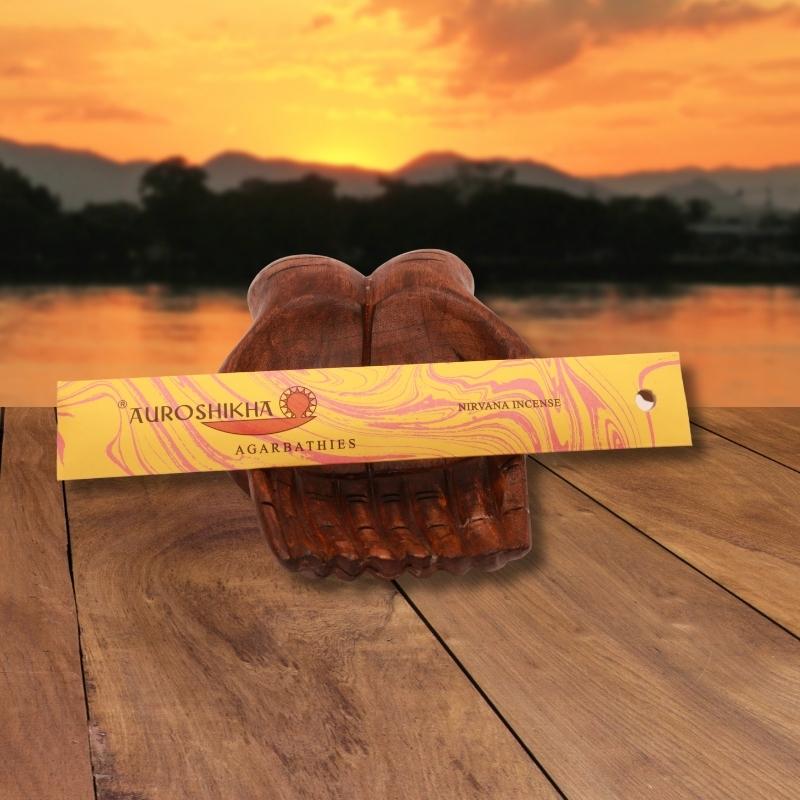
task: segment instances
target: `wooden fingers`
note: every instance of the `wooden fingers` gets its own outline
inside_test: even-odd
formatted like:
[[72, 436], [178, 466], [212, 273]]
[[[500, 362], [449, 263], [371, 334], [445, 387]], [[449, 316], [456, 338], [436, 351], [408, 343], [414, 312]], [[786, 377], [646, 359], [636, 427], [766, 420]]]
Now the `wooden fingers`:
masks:
[[[232, 475], [254, 501], [262, 528], [277, 559], [291, 569], [318, 576], [335, 575], [348, 580], [366, 571], [386, 579], [408, 572], [422, 576], [441, 569], [461, 574], [471, 568], [496, 569], [530, 548], [530, 525], [523, 458], [496, 457], [334, 466], [303, 469], [265, 469]], [[220, 371], [248, 371], [525, 357], [531, 353], [522, 339], [473, 295], [474, 283], [468, 267], [454, 254], [434, 249], [406, 252], [382, 264], [368, 279], [341, 261], [317, 255], [296, 255], [273, 262], [256, 276], [247, 295], [254, 323], [224, 363]]]

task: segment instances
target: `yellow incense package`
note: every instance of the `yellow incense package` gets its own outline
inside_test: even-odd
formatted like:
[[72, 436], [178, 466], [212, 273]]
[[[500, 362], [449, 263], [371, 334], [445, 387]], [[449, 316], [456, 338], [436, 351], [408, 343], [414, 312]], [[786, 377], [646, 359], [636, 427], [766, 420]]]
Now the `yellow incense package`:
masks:
[[276, 467], [288, 467], [490, 455], [679, 446], [691, 444], [687, 409], [678, 353], [654, 353], [580, 357], [536, 358], [328, 368], [59, 382], [57, 389], [57, 474], [58, 480]]

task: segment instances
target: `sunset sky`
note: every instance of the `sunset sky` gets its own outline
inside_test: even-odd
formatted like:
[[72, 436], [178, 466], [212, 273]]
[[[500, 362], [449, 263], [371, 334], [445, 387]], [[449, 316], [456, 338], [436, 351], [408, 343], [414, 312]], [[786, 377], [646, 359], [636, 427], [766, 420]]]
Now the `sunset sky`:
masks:
[[29, 0], [4, 10], [0, 33], [0, 137], [91, 149], [117, 158], [158, 157], [180, 153], [198, 161], [226, 148], [258, 154], [391, 169], [428, 150], [455, 150], [471, 156], [531, 157], [577, 173], [591, 174], [694, 164], [759, 166], [800, 161], [800, 0], [439, 0], [314, 0], [169, 3], [162, 0]]

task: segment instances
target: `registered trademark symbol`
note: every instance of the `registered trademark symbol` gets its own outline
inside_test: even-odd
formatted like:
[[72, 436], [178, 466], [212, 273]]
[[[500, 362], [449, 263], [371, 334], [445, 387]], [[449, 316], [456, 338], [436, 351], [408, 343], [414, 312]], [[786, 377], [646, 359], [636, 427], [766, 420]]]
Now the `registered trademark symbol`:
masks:
[[118, 403], [118, 407], [121, 408], [126, 408], [127, 406], [127, 401], [123, 399], [120, 399]]

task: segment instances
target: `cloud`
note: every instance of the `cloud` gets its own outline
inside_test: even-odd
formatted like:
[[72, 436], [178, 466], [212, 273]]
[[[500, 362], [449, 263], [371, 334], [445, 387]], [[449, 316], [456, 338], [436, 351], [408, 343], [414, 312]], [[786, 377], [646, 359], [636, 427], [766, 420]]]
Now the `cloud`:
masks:
[[800, 19], [800, 11], [795, 3], [788, 2], [778, 6], [767, 7], [750, 2], [739, 2], [735, 0], [716, 0], [712, 2], [697, 2], [687, 4], [676, 13], [664, 19], [663, 29], [672, 28], [701, 31], [714, 30], [726, 27], [760, 21], [781, 16], [792, 18], [795, 23]]
[[150, 113], [97, 96], [88, 96], [84, 94], [77, 96], [65, 96], [59, 92], [51, 94], [45, 92], [28, 93], [13, 93], [0, 96], [0, 120], [10, 119], [17, 120], [24, 118], [48, 123], [65, 122], [83, 122], [94, 123], [117, 122], [140, 124], [159, 124], [167, 122], [164, 117]]
[[662, 105], [682, 86], [686, 85], [686, 78], [671, 70], [618, 69], [604, 73], [581, 70], [572, 75], [569, 81], [548, 82], [540, 88], [536, 87], [531, 97], [536, 109], [540, 111], [583, 106], [596, 108], [621, 104], [646, 103]]
[[0, 76], [9, 79], [44, 79], [54, 81], [63, 78], [70, 81], [81, 78], [97, 77], [102, 74], [104, 57], [127, 45], [134, 45], [141, 42], [141, 36], [115, 28], [99, 26], [52, 27], [28, 26], [0, 26]]
[[758, 62], [755, 66], [760, 70], [773, 72], [800, 72], [800, 57], [788, 57], [786, 58], [779, 58], [769, 59]]
[[770, 127], [783, 126], [789, 126], [793, 127], [800, 124], [800, 111], [792, 109], [771, 112], [766, 111], [745, 115], [740, 121], [748, 123]]
[[320, 13], [313, 17], [306, 28], [306, 30], [311, 32], [319, 30], [323, 28], [328, 27], [334, 23], [335, 19], [333, 15], [326, 13]]
[[116, 122], [148, 124], [165, 122], [163, 118], [113, 100], [117, 91], [106, 62], [126, 48], [138, 47], [149, 41], [136, 31], [105, 26], [82, 25], [57, 27], [37, 26], [0, 26], [0, 103], [4, 118], [24, 118], [48, 123], [63, 122], [105, 123]]
[[7, 61], [0, 64], [0, 79], [18, 79], [35, 77], [39, 72], [28, 64], [18, 62], [11, 62]]
[[678, 31], [707, 32], [779, 17], [795, 23], [800, 22], [800, 7], [796, 1], [768, 7], [751, 0], [456, 0], [445, 13], [436, 0], [368, 0], [360, 14], [378, 15], [393, 11], [406, 26], [434, 30], [430, 44], [439, 47], [452, 46], [458, 48], [459, 57], [450, 90], [456, 94], [469, 94], [478, 90], [497, 89], [531, 81], [574, 61], [585, 51], [638, 34], [652, 34]]
[[47, 122], [119, 122], [153, 124], [166, 122], [165, 118], [136, 109], [103, 101], [87, 101], [83, 102], [70, 102], [51, 109], [43, 114], [42, 119]]

